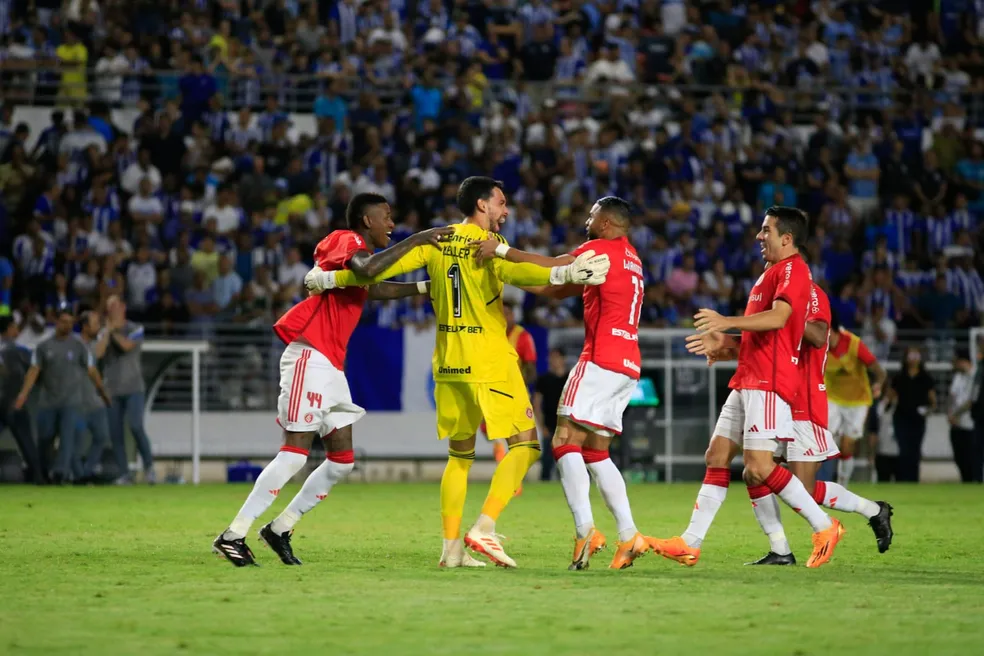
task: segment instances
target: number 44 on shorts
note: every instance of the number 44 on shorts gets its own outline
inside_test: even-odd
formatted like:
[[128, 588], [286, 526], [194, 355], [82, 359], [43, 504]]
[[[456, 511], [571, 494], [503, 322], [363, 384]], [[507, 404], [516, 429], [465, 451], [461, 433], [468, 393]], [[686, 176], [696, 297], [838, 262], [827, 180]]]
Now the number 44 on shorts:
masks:
[[320, 409], [322, 405], [322, 394], [314, 392], [307, 392], [307, 399], [311, 408], [316, 407]]

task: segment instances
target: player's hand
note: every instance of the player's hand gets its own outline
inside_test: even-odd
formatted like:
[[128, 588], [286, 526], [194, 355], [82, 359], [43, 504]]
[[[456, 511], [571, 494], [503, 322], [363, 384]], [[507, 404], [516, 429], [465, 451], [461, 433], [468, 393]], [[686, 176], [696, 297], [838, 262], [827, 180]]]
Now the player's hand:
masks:
[[695, 355], [702, 355], [706, 357], [708, 366], [712, 366], [715, 362], [719, 361], [721, 353], [725, 346], [725, 340], [723, 335], [719, 333], [700, 333], [698, 334], [690, 335], [686, 337], [686, 347], [689, 352]]
[[552, 268], [550, 281], [552, 285], [577, 284], [596, 286], [604, 283], [610, 268], [610, 260], [607, 254], [596, 255], [595, 251], [589, 249], [577, 257], [571, 264]]
[[481, 263], [488, 259], [492, 259], [496, 257], [497, 253], [496, 249], [503, 243], [493, 238], [482, 240], [473, 240], [468, 243], [468, 246], [475, 249], [475, 256], [479, 263]]
[[304, 281], [304, 285], [307, 290], [316, 294], [320, 294], [324, 291], [336, 288], [335, 279], [335, 271], [324, 271], [317, 265], [305, 275]]
[[728, 318], [711, 309], [704, 308], [699, 310], [694, 316], [694, 325], [697, 330], [701, 332], [725, 332], [731, 328]]
[[882, 386], [878, 383], [873, 383], [871, 388], [873, 399], [880, 399], [882, 392]]
[[443, 241], [446, 241], [449, 236], [453, 235], [455, 231], [453, 227], [449, 226], [432, 228], [415, 234], [410, 238], [415, 240], [415, 243], [422, 244], [428, 243], [435, 246], [440, 246]]

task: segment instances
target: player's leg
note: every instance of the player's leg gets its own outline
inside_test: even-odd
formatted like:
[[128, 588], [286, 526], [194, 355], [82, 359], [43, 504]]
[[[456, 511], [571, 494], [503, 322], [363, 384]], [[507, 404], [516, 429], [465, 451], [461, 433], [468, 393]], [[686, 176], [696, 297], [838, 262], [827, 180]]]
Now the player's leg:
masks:
[[317, 434], [322, 421], [321, 410], [306, 407], [302, 412], [302, 405], [315, 405], [319, 397], [315, 396], [321, 389], [318, 367], [310, 367], [310, 362], [317, 352], [293, 342], [286, 349], [281, 359], [280, 394], [278, 401], [278, 422], [282, 427], [283, 445], [276, 456], [262, 471], [255, 482], [252, 490], [231, 524], [213, 543], [213, 551], [220, 553], [235, 566], [255, 565], [255, 558], [244, 540], [252, 524], [276, 499], [281, 489], [306, 463], [312, 441]]
[[764, 485], [809, 522], [814, 532], [814, 549], [806, 567], [818, 567], [829, 560], [843, 531], [839, 521], [828, 516], [815, 501], [810, 491], [786, 469], [775, 465], [773, 457], [777, 447], [777, 437], [795, 435], [789, 407], [776, 393], [756, 390], [741, 391], [746, 412], [746, 424], [743, 443], [745, 466], [743, 477], [749, 487]]
[[[783, 527], [778, 497], [765, 485], [747, 486], [749, 496], [754, 515], [763, 532], [769, 540], [770, 550], [766, 555], [753, 562], [745, 563], [747, 565], [795, 565], [796, 563]], [[777, 466], [789, 458], [789, 451], [786, 443], [781, 443], [774, 455]]]
[[466, 498], [468, 474], [475, 459], [475, 430], [481, 421], [481, 410], [477, 400], [477, 385], [439, 382], [435, 386], [435, 404], [437, 408], [437, 430], [439, 439], [448, 439], [448, 460], [442, 476], [440, 488], [440, 501], [443, 542], [439, 566], [447, 568], [466, 567], [484, 567], [485, 563], [478, 561], [465, 551], [461, 533], [463, 511]]
[[879, 552], [884, 553], [890, 548], [894, 534], [891, 522], [893, 514], [893, 507], [885, 501], [873, 501], [863, 497], [834, 482], [815, 481], [813, 489], [813, 495], [816, 502], [824, 507], [845, 512], [856, 513], [866, 518], [875, 536]]
[[688, 527], [682, 535], [666, 539], [651, 539], [650, 543], [656, 553], [691, 567], [697, 563], [701, 546], [709, 528], [726, 497], [731, 478], [730, 463], [739, 452], [745, 418], [742, 398], [738, 391], [731, 391], [722, 409], [705, 456], [705, 476], [696, 499]]
[[587, 435], [587, 430], [563, 417], [558, 417], [558, 422], [551, 444], [551, 448], [560, 476], [563, 491], [575, 524], [575, 543], [570, 570], [587, 569], [591, 555], [603, 547], [605, 540], [603, 535], [595, 529], [590, 501], [590, 478], [582, 452]]

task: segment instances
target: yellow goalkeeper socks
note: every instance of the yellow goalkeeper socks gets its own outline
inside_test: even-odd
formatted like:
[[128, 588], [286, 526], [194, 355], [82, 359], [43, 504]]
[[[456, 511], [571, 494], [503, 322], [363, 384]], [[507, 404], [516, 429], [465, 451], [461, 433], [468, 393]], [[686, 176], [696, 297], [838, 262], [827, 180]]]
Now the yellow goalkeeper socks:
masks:
[[517, 442], [509, 447], [509, 451], [499, 463], [494, 473], [491, 483], [489, 492], [482, 509], [482, 514], [495, 521], [520, 487], [526, 474], [530, 468], [541, 457], [540, 446], [538, 441]]
[[475, 450], [459, 451], [449, 448], [449, 455], [448, 462], [442, 476], [440, 491], [441, 514], [444, 538], [448, 540], [460, 539], [460, 529], [466, 496], [468, 473], [475, 459]]

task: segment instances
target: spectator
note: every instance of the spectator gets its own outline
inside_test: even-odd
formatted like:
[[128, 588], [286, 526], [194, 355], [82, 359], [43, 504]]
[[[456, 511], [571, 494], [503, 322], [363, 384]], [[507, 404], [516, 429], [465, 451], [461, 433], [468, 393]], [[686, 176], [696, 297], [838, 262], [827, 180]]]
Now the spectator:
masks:
[[26, 408], [14, 409], [13, 404], [23, 386], [26, 375], [31, 365], [32, 356], [30, 349], [16, 343], [20, 330], [17, 322], [11, 316], [2, 316], [0, 320], [0, 371], [2, 383], [0, 387], [0, 431], [8, 427], [17, 444], [25, 467], [24, 480], [38, 485], [46, 483], [47, 474], [42, 467], [31, 424], [31, 419]]
[[[94, 482], [102, 470], [102, 458], [104, 449], [110, 438], [107, 402], [99, 393], [99, 389], [90, 381], [84, 381], [85, 387], [82, 394], [79, 422], [77, 426], [77, 440], [73, 468], [73, 477], [80, 482]], [[110, 338], [108, 332], [102, 330], [102, 318], [96, 311], [87, 311], [82, 314], [80, 321], [81, 326], [80, 337], [96, 361], [102, 358], [109, 343]], [[86, 457], [82, 460], [83, 450], [83, 436], [86, 431], [90, 432], [91, 440]]]
[[222, 255], [219, 260], [219, 269], [218, 276], [212, 283], [213, 296], [220, 312], [231, 311], [238, 302], [243, 289], [243, 281], [233, 268], [232, 259], [227, 255]]
[[922, 454], [922, 446], [926, 428], [926, 416], [936, 410], [937, 403], [932, 377], [925, 371], [920, 351], [916, 348], [910, 347], [905, 350], [903, 361], [903, 370], [893, 378], [892, 387], [897, 395], [898, 400], [893, 419], [895, 436], [899, 446], [899, 459], [896, 479], [901, 482], [919, 482], [919, 471]]
[[139, 190], [139, 186], [144, 179], [148, 179], [150, 183], [150, 193], [154, 194], [159, 191], [162, 183], [161, 171], [152, 163], [150, 148], [142, 147], [137, 152], [137, 160], [128, 166], [124, 171], [121, 177], [121, 188], [129, 194], [136, 194]]

